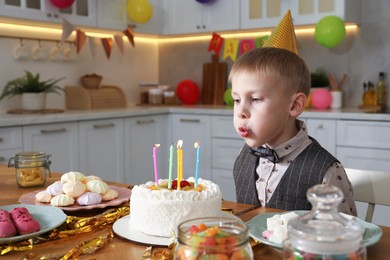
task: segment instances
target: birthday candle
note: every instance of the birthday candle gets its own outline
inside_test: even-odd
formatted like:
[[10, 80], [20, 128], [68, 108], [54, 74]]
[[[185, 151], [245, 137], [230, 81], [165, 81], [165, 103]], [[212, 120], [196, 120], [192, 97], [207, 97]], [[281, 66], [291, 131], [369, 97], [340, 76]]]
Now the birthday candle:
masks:
[[194, 147], [197, 151], [196, 152], [196, 164], [195, 181], [195, 187], [196, 189], [198, 185], [199, 171], [199, 166], [200, 152], [200, 148], [199, 141], [198, 141], [194, 143]]
[[171, 144], [170, 147], [169, 164], [169, 176], [168, 185], [168, 189], [171, 189], [172, 183], [172, 178], [173, 162], [173, 144]]
[[153, 151], [153, 157], [154, 165], [155, 181], [155, 185], [158, 186], [158, 175], [157, 158], [157, 148], [161, 145], [159, 144], [154, 144]]
[[182, 140], [178, 140], [177, 147], [177, 189], [181, 189], [181, 181], [183, 177], [182, 160], [183, 154], [182, 145], [183, 147], [183, 142]]

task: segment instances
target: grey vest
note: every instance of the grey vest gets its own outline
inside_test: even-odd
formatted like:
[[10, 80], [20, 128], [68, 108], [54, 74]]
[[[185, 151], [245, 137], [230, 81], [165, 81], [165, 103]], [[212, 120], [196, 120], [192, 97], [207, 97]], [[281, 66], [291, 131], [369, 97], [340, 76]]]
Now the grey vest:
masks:
[[[332, 156], [329, 152], [322, 147], [313, 138], [313, 143], [306, 147], [300, 155], [290, 164], [269, 201], [266, 205], [268, 207], [277, 208], [285, 210], [311, 210], [311, 205], [307, 199], [306, 194], [307, 190], [314, 185], [322, 183], [325, 174], [327, 170], [337, 159]], [[237, 202], [257, 205], [261, 205], [258, 196], [255, 183], [257, 178], [256, 169], [259, 158], [251, 154], [247, 145], [244, 145], [235, 162], [233, 172], [236, 188]]]

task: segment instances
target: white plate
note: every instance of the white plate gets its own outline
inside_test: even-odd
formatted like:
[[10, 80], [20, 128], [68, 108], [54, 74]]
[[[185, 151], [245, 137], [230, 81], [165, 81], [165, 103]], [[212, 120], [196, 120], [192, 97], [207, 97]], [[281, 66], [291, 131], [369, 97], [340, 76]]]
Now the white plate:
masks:
[[[171, 238], [167, 237], [163, 237], [148, 235], [140, 231], [133, 229], [130, 224], [130, 215], [126, 215], [128, 216], [123, 217], [116, 221], [113, 225], [113, 230], [116, 235], [127, 240], [147, 245], [164, 246], [168, 246], [171, 242]], [[221, 216], [226, 217], [230, 217], [235, 219], [239, 219], [238, 217], [229, 213], [225, 212], [221, 212]]]
[[28, 209], [33, 218], [39, 222], [41, 228], [38, 232], [22, 235], [5, 238], [0, 238], [0, 244], [3, 244], [12, 242], [16, 242], [24, 240], [41, 235], [59, 226], [65, 222], [67, 215], [60, 209], [55, 207], [39, 206], [24, 204], [14, 204], [12, 205], [0, 206], [0, 208], [9, 212], [16, 207], [24, 207]]
[[[101, 202], [100, 204], [94, 205], [84, 206], [78, 205], [75, 201], [75, 204], [69, 206], [63, 207], [58, 207], [56, 208], [60, 208], [65, 211], [70, 211], [89, 210], [99, 208], [105, 208], [111, 206], [117, 206], [125, 202], [129, 201], [131, 192], [131, 189], [111, 185], [109, 187], [112, 189], [116, 190], [118, 193], [118, 197], [115, 199], [108, 201]], [[36, 201], [35, 196], [41, 190], [37, 190], [23, 195], [19, 198], [18, 202], [21, 203], [34, 205], [47, 206], [51, 206], [51, 204], [49, 203], [43, 203]]]
[[[262, 232], [267, 230], [267, 218], [269, 218], [276, 214], [284, 214], [280, 212], [275, 212], [273, 213], [267, 213], [261, 214], [256, 216], [246, 223], [248, 225], [250, 232], [250, 236], [259, 241], [265, 244], [278, 248], [282, 248], [282, 244], [273, 243], [263, 237], [262, 236]], [[370, 246], [378, 242], [381, 237], [383, 232], [381, 228], [374, 224], [366, 222], [356, 217], [356, 221], [365, 229], [363, 237], [363, 240], [366, 247]], [[302, 215], [308, 211], [295, 211], [298, 215]]]

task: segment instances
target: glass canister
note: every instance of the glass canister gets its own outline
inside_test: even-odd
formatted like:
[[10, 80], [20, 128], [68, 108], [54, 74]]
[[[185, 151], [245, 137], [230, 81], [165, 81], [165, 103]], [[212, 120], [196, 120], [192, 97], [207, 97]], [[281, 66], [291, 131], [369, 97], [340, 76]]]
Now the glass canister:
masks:
[[20, 187], [27, 187], [44, 186], [46, 179], [46, 171], [48, 171], [50, 177], [50, 166], [51, 162], [49, 159], [50, 156], [43, 152], [33, 151], [29, 152], [22, 152], [15, 154], [15, 156], [9, 159], [8, 167], [15, 167], [17, 185]]
[[253, 252], [249, 242], [249, 230], [245, 223], [240, 220], [227, 217], [211, 217], [209, 218], [199, 218], [186, 221], [180, 224], [178, 228], [178, 243], [175, 249], [174, 259], [180, 260], [189, 259], [243, 259], [241, 260], [253, 259]]
[[308, 199], [312, 205], [311, 211], [295, 219], [291, 220], [288, 224], [288, 237], [284, 244], [283, 255], [283, 259], [294, 260], [314, 260], [318, 259], [337, 260], [366, 260], [366, 249], [363, 242], [363, 236], [364, 230], [359, 223], [351, 218], [344, 216], [337, 211], [338, 206], [344, 197], [340, 189], [331, 185], [316, 185], [309, 189], [307, 193]]

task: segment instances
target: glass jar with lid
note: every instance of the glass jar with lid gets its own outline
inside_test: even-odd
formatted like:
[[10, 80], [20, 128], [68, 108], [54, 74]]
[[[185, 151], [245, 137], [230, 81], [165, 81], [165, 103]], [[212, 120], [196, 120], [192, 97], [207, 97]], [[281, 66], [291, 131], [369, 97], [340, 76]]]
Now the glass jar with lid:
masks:
[[20, 187], [28, 187], [43, 186], [46, 181], [46, 171], [48, 171], [50, 176], [50, 166], [51, 162], [49, 159], [50, 156], [43, 152], [33, 151], [28, 152], [22, 152], [15, 154], [15, 156], [9, 159], [8, 167], [15, 167], [17, 185]]
[[308, 190], [307, 195], [308, 199], [312, 205], [311, 211], [299, 217], [288, 222], [288, 237], [284, 244], [283, 255], [283, 259], [304, 259], [310, 260], [319, 259], [366, 260], [366, 249], [363, 242], [363, 236], [364, 230], [358, 222], [351, 217], [347, 217], [341, 214], [336, 210], [338, 206], [344, 198], [342, 191], [337, 187], [330, 185], [320, 185], [314, 186]]
[[201, 218], [189, 220], [180, 224], [178, 228], [178, 243], [175, 249], [174, 258], [178, 260], [191, 259], [253, 259], [253, 252], [249, 242], [249, 230], [245, 223], [238, 219], [227, 217], [211, 217], [209, 218]]

